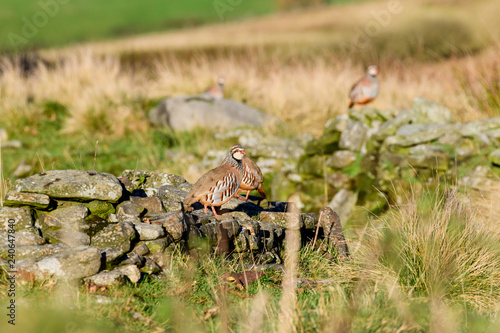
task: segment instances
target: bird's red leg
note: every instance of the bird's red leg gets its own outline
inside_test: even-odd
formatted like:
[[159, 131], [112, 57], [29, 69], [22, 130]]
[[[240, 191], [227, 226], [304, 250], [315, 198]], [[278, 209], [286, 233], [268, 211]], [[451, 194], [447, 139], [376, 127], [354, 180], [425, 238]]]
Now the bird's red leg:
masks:
[[207, 214], [207, 205], [204, 205], [204, 213]]
[[250, 192], [251, 191], [247, 191], [247, 193], [246, 197], [238, 197], [239, 200], [246, 201], [248, 200], [248, 196]]
[[213, 212], [214, 216], [218, 216], [220, 215], [216, 213], [214, 206], [211, 206], [211, 208]]
[[237, 198], [239, 198], [239, 194], [240, 190], [238, 188], [238, 190], [233, 196]]

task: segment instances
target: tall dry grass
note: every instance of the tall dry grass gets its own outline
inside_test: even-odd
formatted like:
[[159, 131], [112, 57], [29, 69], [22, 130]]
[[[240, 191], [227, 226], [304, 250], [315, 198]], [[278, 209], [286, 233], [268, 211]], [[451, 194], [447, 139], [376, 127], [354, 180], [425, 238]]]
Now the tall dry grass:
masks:
[[389, 276], [396, 281], [405, 297], [424, 297], [444, 302], [449, 306], [460, 304], [493, 314], [500, 312], [500, 263], [499, 228], [497, 223], [488, 223], [480, 216], [478, 210], [452, 189], [442, 194], [425, 190], [408, 193], [407, 202], [390, 210], [378, 221], [383, 227], [374, 239], [363, 248], [367, 257], [375, 261], [374, 270], [379, 274]]
[[[353, 82], [364, 74], [365, 69], [345, 59], [333, 58], [314, 61], [296, 61], [282, 62], [279, 58], [270, 59], [259, 51], [249, 51], [243, 54], [222, 53], [214, 57], [202, 53], [185, 61], [174, 54], [155, 61], [151, 70], [146, 69], [135, 71], [124, 69], [117, 57], [96, 55], [91, 52], [79, 52], [64, 58], [50, 67], [41, 63], [32, 75], [25, 76], [16, 63], [3, 61], [3, 72], [0, 76], [0, 115], [4, 124], [20, 125], [11, 122], [22, 117], [26, 127], [39, 116], [44, 101], [55, 101], [64, 105], [69, 112], [62, 130], [68, 133], [88, 132], [120, 137], [130, 133], [149, 129], [143, 101], [158, 100], [163, 97], [198, 93], [214, 82], [220, 74], [227, 77], [226, 97], [244, 101], [248, 104], [283, 119], [293, 132], [304, 131], [319, 135], [327, 118], [347, 112], [348, 92]], [[478, 55], [431, 64], [421, 63], [391, 63], [381, 64], [380, 82], [381, 88], [380, 95], [371, 106], [378, 108], [403, 109], [411, 107], [412, 100], [419, 95], [448, 106], [457, 120], [468, 121], [499, 114], [498, 93], [500, 65], [497, 59], [498, 47], [494, 47]]]
[[36, 64], [36, 68], [30, 75], [23, 72], [19, 63], [5, 60], [2, 63], [2, 73], [0, 77], [0, 115], [2, 119], [2, 123], [12, 128], [22, 128], [23, 122], [27, 126], [36, 122], [37, 118], [41, 117], [43, 109], [43, 103], [50, 101], [60, 103], [68, 109], [68, 115], [63, 126], [63, 131], [67, 133], [93, 133], [98, 132], [105, 136], [123, 136], [129, 132], [144, 131], [147, 127], [147, 122], [144, 118], [144, 112], [135, 108], [136, 101], [144, 95], [141, 77], [137, 77], [133, 74], [122, 70], [119, 61], [113, 57], [97, 57], [88, 52], [76, 52], [52, 65], [48, 65], [41, 61]]

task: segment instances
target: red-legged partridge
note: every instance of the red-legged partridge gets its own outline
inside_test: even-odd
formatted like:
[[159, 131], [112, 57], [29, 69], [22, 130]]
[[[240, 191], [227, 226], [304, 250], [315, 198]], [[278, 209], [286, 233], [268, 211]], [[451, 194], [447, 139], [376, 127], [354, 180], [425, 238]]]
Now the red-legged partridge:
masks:
[[220, 76], [216, 84], [208, 88], [204, 91], [204, 94], [208, 94], [212, 96], [215, 99], [224, 99], [224, 88], [225, 78], [224, 76]]
[[245, 155], [242, 160], [243, 164], [243, 177], [241, 183], [237, 192], [235, 195], [237, 198], [240, 191], [247, 191], [245, 198], [238, 198], [244, 201], [248, 200], [249, 193], [254, 190], [258, 191], [260, 195], [266, 198], [266, 195], [262, 186], [264, 179], [261, 171], [257, 164]]
[[365, 76], [355, 83], [351, 89], [350, 94], [350, 101], [349, 108], [353, 107], [356, 104], [366, 104], [372, 101], [377, 97], [379, 90], [379, 85], [378, 80], [376, 77], [379, 71], [378, 67], [376, 65], [372, 65], [368, 67]]
[[234, 145], [229, 151], [225, 157], [222, 164], [204, 174], [194, 185], [187, 195], [183, 202], [185, 208], [194, 203], [199, 201], [204, 207], [204, 212], [207, 213], [207, 207], [210, 206], [215, 216], [218, 216], [214, 207], [222, 205], [233, 197], [237, 192], [242, 180], [243, 170], [243, 164], [242, 160], [244, 156], [245, 152], [241, 145]]

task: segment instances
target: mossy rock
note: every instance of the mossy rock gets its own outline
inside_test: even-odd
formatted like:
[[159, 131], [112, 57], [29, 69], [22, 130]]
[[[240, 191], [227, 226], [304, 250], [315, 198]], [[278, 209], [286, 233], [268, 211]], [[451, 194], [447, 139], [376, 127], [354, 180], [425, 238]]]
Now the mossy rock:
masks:
[[335, 171], [331, 168], [326, 166], [327, 156], [323, 155], [318, 155], [314, 156], [302, 156], [297, 165], [297, 169], [299, 174], [306, 175], [310, 175], [319, 177], [323, 177], [325, 171], [328, 173], [332, 173]]
[[88, 208], [90, 215], [94, 215], [106, 219], [108, 215], [116, 212], [116, 207], [111, 203], [106, 201], [96, 200], [92, 200], [94, 201], [86, 202], [64, 201], [57, 201], [57, 208], [64, 207], [82, 205]]
[[88, 208], [92, 215], [95, 215], [105, 219], [109, 216], [108, 215], [116, 212], [114, 205], [105, 201], [95, 200], [88, 203], [84, 203], [84, 205]]
[[387, 197], [378, 191], [373, 191], [364, 196], [360, 196], [359, 201], [362, 207], [374, 214], [379, 214], [383, 212], [388, 206]]
[[286, 173], [280, 171], [274, 178], [271, 185], [271, 196], [273, 200], [282, 201], [286, 201], [290, 195], [297, 191], [297, 184], [292, 181], [288, 178]]
[[302, 193], [307, 193], [308, 196], [314, 197], [318, 196], [323, 198], [325, 195], [325, 184], [326, 180], [322, 178], [315, 178], [313, 179], [307, 179], [303, 181], [300, 185], [300, 189]]
[[488, 155], [488, 159], [494, 166], [499, 167], [500, 167], [500, 149], [497, 149], [493, 151]]
[[323, 154], [329, 154], [339, 149], [338, 143], [340, 138], [341, 132], [337, 131], [331, 132], [325, 132], [320, 138], [309, 141], [305, 149], [305, 155], [309, 156]]

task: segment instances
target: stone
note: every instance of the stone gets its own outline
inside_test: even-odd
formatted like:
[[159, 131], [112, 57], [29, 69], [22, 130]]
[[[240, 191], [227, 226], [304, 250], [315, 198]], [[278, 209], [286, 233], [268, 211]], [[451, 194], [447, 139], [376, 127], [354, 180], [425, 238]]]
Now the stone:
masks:
[[451, 113], [449, 109], [442, 105], [428, 100], [422, 97], [416, 97], [413, 102], [412, 111], [413, 119], [413, 123], [417, 123], [442, 124], [451, 122], [452, 118]]
[[[284, 229], [288, 229], [288, 221], [291, 217], [293, 213], [283, 212], [274, 212], [264, 211], [260, 213], [259, 220], [263, 223], [268, 223], [273, 224], [280, 227]], [[302, 228], [311, 229], [315, 229], [317, 222], [317, 218], [316, 214], [312, 213], [300, 213], [299, 227]]]
[[109, 214], [108, 217], [108, 222], [111, 223], [117, 223], [122, 222], [117, 218], [119, 217], [115, 214]]
[[29, 176], [33, 169], [32, 165], [27, 162], [23, 160], [23, 161], [20, 162], [11, 174], [11, 177], [14, 178], [19, 178]]
[[233, 218], [234, 218], [238, 220], [240, 222], [248, 220], [251, 220], [250, 216], [246, 213], [242, 211], [233, 211], [231, 212], [225, 213], [221, 215], [214, 217], [219, 221], [227, 220]]
[[[276, 212], [262, 211], [259, 216], [259, 220], [263, 223], [273, 224], [280, 227], [284, 229], [288, 228], [288, 221], [291, 217], [291, 213], [283, 212]], [[300, 223], [299, 227], [302, 228], [304, 225], [302, 219], [301, 219], [299, 223]]]
[[111, 220], [109, 221], [114, 221], [111, 223], [125, 223], [138, 224], [142, 223], [142, 221], [139, 217], [131, 215], [123, 214], [110, 214], [111, 216]]
[[488, 159], [493, 165], [497, 166], [500, 166], [500, 149], [497, 149], [493, 151], [488, 155]]
[[17, 149], [22, 148], [22, 142], [18, 140], [12, 140], [10, 141], [4, 141], [0, 143], [0, 147], [3, 149]]
[[356, 153], [350, 151], [344, 150], [339, 150], [341, 151], [337, 151], [331, 156], [327, 159], [326, 164], [328, 166], [337, 169], [342, 169], [350, 165], [355, 161], [356, 161], [357, 157]]
[[116, 269], [111, 271], [105, 271], [85, 278], [84, 280], [85, 282], [100, 286], [104, 286], [123, 285], [125, 282], [125, 276], [120, 270]]
[[139, 269], [136, 265], [131, 264], [131, 265], [122, 266], [118, 268], [117, 269], [117, 270], [128, 278], [132, 283], [138, 283], [141, 277], [141, 273]]
[[337, 213], [341, 221], [347, 221], [351, 215], [353, 211], [358, 198], [357, 192], [350, 191], [345, 189], [343, 189], [336, 193], [331, 201], [328, 206], [330, 208]]
[[227, 220], [219, 222], [213, 222], [207, 223], [201, 226], [200, 230], [204, 236], [208, 238], [213, 244], [223, 241], [223, 242], [228, 241], [234, 239], [239, 232], [241, 228], [240, 224], [238, 223], [236, 219], [232, 218]]
[[319, 225], [322, 227], [324, 236], [327, 240], [329, 247], [334, 247], [337, 253], [340, 260], [348, 260], [350, 256], [349, 250], [343, 233], [341, 221], [338, 215], [330, 207], [326, 207], [321, 209], [319, 213]]
[[286, 172], [278, 172], [274, 178], [271, 185], [271, 194], [267, 196], [274, 198], [272, 199], [277, 200], [286, 200], [290, 195], [296, 191], [297, 184], [293, 181], [288, 178]]
[[95, 215], [105, 219], [107, 218], [109, 214], [114, 213], [115, 213], [115, 207], [109, 202], [98, 200], [92, 200], [94, 201], [82, 203], [89, 209], [91, 215]]
[[383, 121], [387, 121], [396, 117], [397, 116], [397, 112], [396, 110], [384, 109], [375, 109], [376, 112], [380, 117]]
[[[171, 238], [169, 237], [165, 237], [157, 239], [148, 241], [142, 241], [137, 245], [143, 245], [147, 246], [149, 254], [153, 254], [160, 253], [164, 252], [164, 251], [171, 242]], [[140, 255], [144, 255], [146, 254], [142, 254]]]
[[145, 261], [144, 266], [139, 271], [147, 274], [156, 274], [160, 272], [161, 272], [161, 268], [155, 261], [148, 257], [145, 257]]
[[99, 200], [113, 202], [117, 202], [122, 196], [122, 186], [116, 177], [110, 174], [93, 171], [69, 170], [53, 170], [37, 174], [23, 179], [17, 179], [13, 186], [15, 191], [20, 192], [39, 193], [48, 195], [52, 198], [67, 199], [79, 201], [84, 201]]
[[463, 137], [458, 132], [454, 132], [452, 133], [448, 133], [440, 137], [437, 141], [440, 145], [443, 145], [455, 147], [459, 145], [463, 140]]
[[[69, 248], [66, 244], [45, 244], [43, 245], [22, 245], [16, 246], [15, 250], [16, 250], [15, 254], [16, 260], [21, 259], [29, 258], [35, 260], [37, 260], [42, 257], [60, 252]], [[8, 254], [9, 247], [0, 247], [0, 258], [7, 258], [9, 253]]]
[[480, 174], [476, 174], [472, 171], [471, 173], [458, 180], [458, 185], [463, 186], [477, 190], [482, 191], [487, 190], [485, 191], [490, 191], [494, 189], [500, 188], [500, 179], [486, 176]]
[[302, 175], [311, 175], [319, 177], [322, 177], [325, 172], [326, 156], [322, 155], [316, 155], [312, 156], [303, 156], [299, 161], [297, 165], [297, 171]]
[[318, 221], [318, 216], [314, 213], [301, 213], [300, 216], [305, 229], [316, 229]]
[[41, 209], [45, 209], [51, 204], [51, 200], [49, 196], [44, 194], [32, 193], [24, 193], [20, 192], [8, 191], [5, 197], [4, 205], [9, 206], [29, 206]]
[[180, 189], [171, 185], [165, 185], [158, 188], [158, 195], [166, 211], [169, 212], [180, 210], [182, 209], [182, 202], [187, 195], [188, 192]]
[[459, 133], [463, 136], [471, 136], [475, 135], [479, 133], [484, 133], [487, 135], [494, 137], [495, 132], [492, 133], [492, 130], [496, 130], [496, 129], [500, 128], [500, 116], [495, 118], [490, 118], [484, 119], [474, 122], [470, 122], [462, 124], [459, 129]]
[[161, 200], [157, 197], [156, 196], [152, 197], [142, 197], [132, 196], [131, 198], [130, 196], [130, 201], [144, 208], [145, 210], [145, 214], [156, 214], [165, 212]]
[[[244, 205], [248, 202], [245, 202], [234, 197], [228, 201], [218, 208], [216, 206], [216, 211], [221, 213], [219, 214], [226, 214], [229, 212], [240, 208], [240, 206]], [[211, 210], [209, 207], [207, 209]], [[245, 194], [245, 192], [242, 193]]]
[[168, 234], [175, 242], [181, 239], [187, 230], [187, 216], [183, 212], [179, 210], [166, 213], [151, 215], [149, 218], [151, 224], [158, 224], [163, 226]]
[[8, 231], [12, 222], [13, 222], [14, 227], [13, 227], [15, 231], [32, 227], [34, 223], [31, 209], [27, 207], [22, 207], [18, 208], [12, 207], [0, 207], [0, 231]]
[[500, 146], [500, 128], [496, 128], [494, 129], [488, 130], [485, 132], [484, 133], [488, 138], [491, 141], [495, 143], [493, 144], [497, 147]]
[[107, 264], [115, 264], [124, 254], [123, 250], [118, 248], [110, 247], [106, 247], [104, 248], [100, 248], [103, 258]]
[[149, 253], [150, 252], [148, 246], [143, 242], [139, 242], [134, 248], [132, 251], [141, 256], [143, 256]]
[[446, 153], [446, 149], [442, 146], [440, 145], [420, 144], [422, 145], [418, 145], [410, 147], [408, 151], [410, 155], [433, 155], [431, 156], [441, 155]]
[[101, 251], [96, 248], [86, 246], [83, 246], [70, 249], [66, 249], [60, 252], [46, 256], [36, 261], [25, 259], [19, 260], [16, 264], [18, 270], [22, 270], [26, 272], [34, 274], [36, 279], [43, 279], [50, 277], [63, 278], [69, 280], [78, 280], [82, 278], [96, 274], [101, 266]]
[[63, 229], [59, 230], [49, 230], [43, 233], [44, 238], [48, 240], [49, 243], [53, 244], [62, 243], [67, 245], [70, 247], [86, 246], [90, 245], [90, 237], [85, 233], [74, 230], [68, 230]]
[[305, 151], [299, 141], [280, 138], [267, 138], [265, 144], [262, 144], [254, 146], [247, 146], [243, 145], [245, 149], [246, 154], [252, 157], [254, 160], [261, 157], [264, 158], [271, 158], [281, 160], [297, 160], [303, 155]]
[[147, 256], [151, 259], [158, 265], [162, 268], [164, 272], [168, 272], [172, 262], [172, 255], [168, 253], [160, 252], [162, 253], [155, 253]]
[[210, 241], [214, 246], [215, 253], [220, 254], [227, 254], [231, 253], [234, 249], [234, 242], [236, 237], [239, 233], [241, 229], [236, 219], [231, 219], [215, 224], [211, 223], [203, 225], [200, 231], [208, 237]]
[[36, 223], [39, 228], [44, 232], [51, 229], [59, 229], [64, 228], [70, 230], [85, 230], [88, 228], [86, 220], [85, 220], [89, 213], [89, 211], [87, 207], [83, 205], [77, 205], [73, 206], [61, 207], [50, 212], [46, 213], [40, 215]]
[[324, 132], [342, 132], [347, 129], [347, 124], [349, 120], [349, 116], [345, 114], [338, 116], [334, 118], [329, 119], [325, 124], [325, 127]]
[[117, 206], [116, 210], [116, 214], [119, 215], [130, 215], [138, 217], [141, 216], [145, 209], [141, 206], [131, 201], [124, 201]]
[[164, 185], [170, 185], [176, 188], [187, 182], [182, 176], [171, 174], [153, 172], [141, 170], [126, 170], [120, 175], [121, 182], [125, 184], [128, 191], [132, 193], [132, 196], [137, 196], [141, 197], [145, 194], [150, 197], [156, 196], [160, 187]]
[[344, 188], [348, 188], [350, 185], [350, 176], [342, 173], [330, 173], [326, 175], [326, 180], [329, 186], [330, 186], [337, 190]]
[[405, 147], [412, 146], [436, 140], [445, 135], [448, 135], [457, 129], [457, 125], [453, 124], [413, 124], [409, 125], [405, 125], [401, 127], [397, 130], [396, 135], [400, 137], [394, 142], [392, 144]]
[[261, 240], [263, 244], [263, 249], [268, 251], [272, 251], [275, 247], [279, 245], [281, 239], [283, 239], [285, 234], [284, 228], [282, 228], [275, 224], [271, 223], [265, 223], [261, 222], [260, 225], [261, 232], [260, 234]]
[[400, 127], [411, 122], [412, 118], [411, 112], [408, 110], [404, 110], [398, 114], [395, 118], [390, 119], [381, 125], [378, 132], [373, 136], [377, 140], [382, 141], [389, 136], [393, 136]]
[[[243, 252], [248, 250], [249, 249], [249, 245], [248, 238], [249, 234], [248, 230], [242, 230], [242, 232], [240, 232], [234, 241], [234, 245], [236, 253], [237, 252]], [[248, 233], [248, 237], [247, 235]]]
[[12, 242], [9, 242], [9, 235], [11, 235], [10, 240], [14, 239], [13, 245], [18, 246], [33, 245], [41, 245], [45, 244], [45, 239], [40, 236], [40, 232], [38, 228], [30, 227], [25, 229], [19, 230], [14, 233], [8, 233], [8, 231], [0, 231], [0, 247], [8, 247], [9, 244], [12, 244]]
[[142, 256], [134, 252], [131, 252], [127, 253], [120, 263], [120, 265], [128, 265], [132, 264], [138, 266], [138, 267], [142, 267], [143, 266], [145, 262], [145, 258]]
[[349, 120], [347, 124], [346, 128], [342, 133], [340, 137], [339, 143], [339, 147], [342, 149], [358, 152], [360, 151], [367, 134], [367, 127], [362, 123], [358, 121]]
[[102, 249], [110, 247], [115, 249], [122, 253], [130, 252], [131, 246], [131, 242], [135, 239], [136, 235], [135, 230], [132, 224], [126, 223], [119, 223], [117, 224], [111, 224], [107, 226], [103, 229], [94, 235], [91, 239], [91, 245]]
[[407, 161], [410, 166], [414, 168], [424, 168], [443, 171], [448, 170], [449, 166], [449, 161], [447, 155], [442, 154], [440, 155], [411, 155], [407, 157]]
[[139, 223], [134, 225], [135, 228], [139, 235], [139, 240], [145, 241], [146, 240], [154, 240], [165, 236], [165, 231], [162, 225], [152, 224], [143, 223]]
[[175, 131], [184, 130], [193, 130], [197, 128], [224, 129], [231, 129], [241, 126], [256, 126], [261, 127], [272, 122], [280, 123], [278, 119], [248, 106], [237, 101], [228, 99], [220, 100], [207, 99], [202, 96], [187, 96], [183, 97], [168, 98], [164, 100], [156, 107], [149, 112], [149, 119], [152, 124], [159, 126], [166, 126]]

